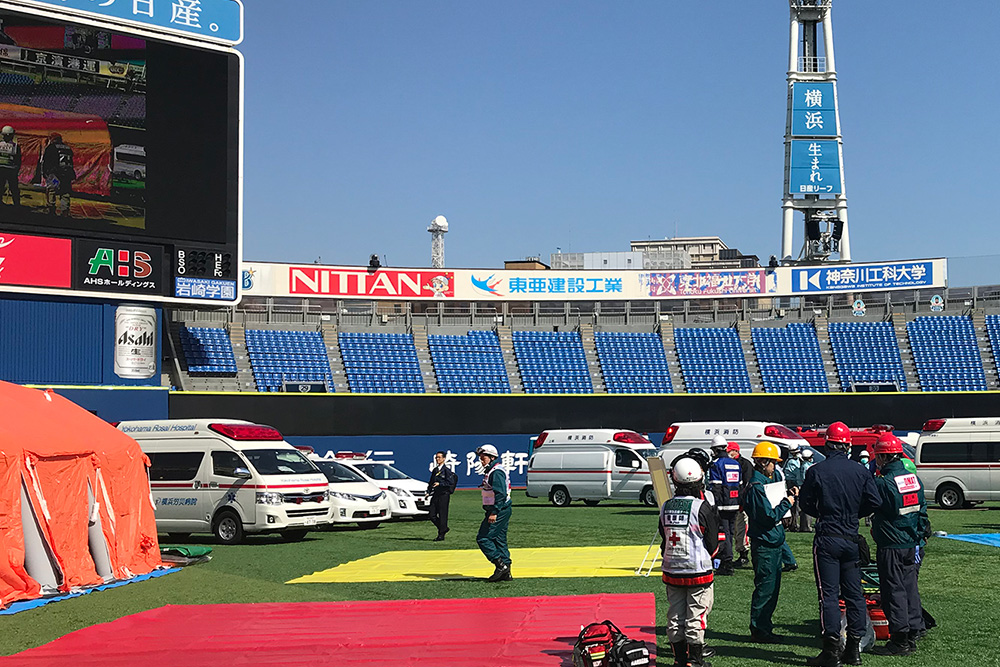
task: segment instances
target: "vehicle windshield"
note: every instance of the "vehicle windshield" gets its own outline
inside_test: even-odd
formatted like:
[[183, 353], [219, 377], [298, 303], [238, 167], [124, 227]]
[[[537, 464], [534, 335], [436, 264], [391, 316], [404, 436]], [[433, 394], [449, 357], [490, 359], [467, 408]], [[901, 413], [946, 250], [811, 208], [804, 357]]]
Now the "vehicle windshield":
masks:
[[313, 461], [326, 477], [329, 483], [363, 482], [367, 481], [361, 475], [348, 467], [334, 461], [326, 460]]
[[297, 450], [291, 449], [249, 449], [241, 451], [260, 475], [314, 474], [319, 472], [316, 466]]
[[392, 480], [409, 479], [409, 476], [387, 464], [377, 463], [358, 463], [353, 464], [366, 475], [375, 480]]

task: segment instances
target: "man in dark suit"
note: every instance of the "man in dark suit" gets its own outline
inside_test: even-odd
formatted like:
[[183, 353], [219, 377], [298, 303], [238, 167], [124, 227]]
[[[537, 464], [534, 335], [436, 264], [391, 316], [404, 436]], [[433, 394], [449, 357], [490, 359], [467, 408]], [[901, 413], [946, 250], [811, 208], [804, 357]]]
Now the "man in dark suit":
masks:
[[438, 534], [434, 541], [444, 541], [445, 534], [449, 531], [448, 524], [448, 512], [451, 494], [455, 491], [457, 483], [457, 475], [449, 467], [445, 465], [446, 455], [444, 451], [438, 451], [435, 455], [435, 466], [431, 473], [427, 493], [431, 497], [430, 504], [430, 520], [438, 528]]

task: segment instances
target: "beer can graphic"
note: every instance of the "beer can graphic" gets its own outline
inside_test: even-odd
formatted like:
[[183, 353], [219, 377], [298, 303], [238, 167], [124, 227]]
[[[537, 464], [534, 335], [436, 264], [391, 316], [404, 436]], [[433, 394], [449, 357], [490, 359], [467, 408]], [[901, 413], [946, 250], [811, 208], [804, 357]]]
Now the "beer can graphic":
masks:
[[137, 306], [120, 306], [116, 309], [115, 320], [115, 340], [114, 371], [117, 376], [128, 379], [150, 379], [156, 374], [157, 360], [157, 319], [155, 309]]

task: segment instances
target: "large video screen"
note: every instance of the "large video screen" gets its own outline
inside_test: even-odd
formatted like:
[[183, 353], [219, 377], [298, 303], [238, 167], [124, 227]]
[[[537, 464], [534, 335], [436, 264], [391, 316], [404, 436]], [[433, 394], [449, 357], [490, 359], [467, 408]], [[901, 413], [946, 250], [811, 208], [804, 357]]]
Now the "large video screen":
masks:
[[185, 297], [176, 279], [199, 275], [235, 281], [233, 276], [219, 273], [224, 263], [229, 275], [236, 270], [235, 254], [238, 240], [240, 65], [237, 53], [147, 39], [106, 29], [51, 21], [0, 10], [0, 231], [85, 240], [73, 245], [73, 288], [115, 291], [92, 273], [88, 283], [80, 262], [94, 264], [76, 248], [119, 251], [103, 241], [125, 241], [138, 245], [123, 250], [150, 255], [157, 284], [122, 291]]

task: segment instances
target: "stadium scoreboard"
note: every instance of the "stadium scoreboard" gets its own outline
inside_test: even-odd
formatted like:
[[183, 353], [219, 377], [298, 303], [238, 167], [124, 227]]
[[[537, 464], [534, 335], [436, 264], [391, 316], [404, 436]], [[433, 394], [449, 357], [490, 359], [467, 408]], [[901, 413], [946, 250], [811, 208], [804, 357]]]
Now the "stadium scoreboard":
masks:
[[242, 56], [233, 48], [242, 38], [243, 6], [236, 0], [0, 0], [0, 292], [66, 295], [176, 303], [234, 304], [239, 300], [242, 245]]

